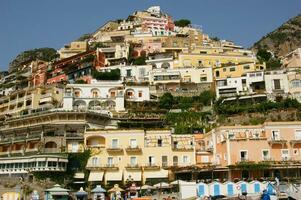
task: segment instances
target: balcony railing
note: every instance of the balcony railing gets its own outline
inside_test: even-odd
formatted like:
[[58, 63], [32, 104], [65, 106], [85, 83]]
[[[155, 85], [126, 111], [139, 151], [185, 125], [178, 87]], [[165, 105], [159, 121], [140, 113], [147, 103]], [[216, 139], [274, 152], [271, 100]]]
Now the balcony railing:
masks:
[[107, 148], [107, 151], [110, 152], [122, 152], [123, 150], [121, 146], [111, 146]]
[[141, 152], [142, 150], [142, 148], [138, 146], [128, 146], [126, 149], [127, 152]]
[[124, 168], [129, 169], [139, 169], [142, 167], [137, 164], [129, 164]]
[[185, 146], [174, 146], [173, 145], [172, 150], [177, 151], [193, 151], [194, 149], [194, 147], [189, 145]]
[[144, 165], [144, 169], [160, 169], [160, 165], [159, 165], [155, 163], [148, 163]]

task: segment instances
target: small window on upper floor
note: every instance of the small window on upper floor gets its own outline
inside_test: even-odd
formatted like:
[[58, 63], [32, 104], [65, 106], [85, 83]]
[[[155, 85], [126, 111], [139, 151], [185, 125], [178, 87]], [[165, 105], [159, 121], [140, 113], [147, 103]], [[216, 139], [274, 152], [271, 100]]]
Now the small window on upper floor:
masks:
[[158, 147], [162, 147], [162, 139], [158, 139], [157, 142]]

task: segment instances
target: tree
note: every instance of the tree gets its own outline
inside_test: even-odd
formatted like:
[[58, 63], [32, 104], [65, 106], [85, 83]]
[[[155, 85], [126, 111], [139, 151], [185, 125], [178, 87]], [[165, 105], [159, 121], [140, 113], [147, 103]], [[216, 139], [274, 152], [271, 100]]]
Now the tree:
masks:
[[174, 101], [174, 99], [171, 93], [164, 93], [163, 96], [160, 97], [159, 103], [159, 107], [163, 109], [171, 109], [173, 105]]
[[141, 56], [139, 57], [134, 59], [133, 61], [133, 65], [145, 65], [146, 64], [145, 60], [147, 59], [143, 56]]
[[181, 19], [179, 20], [178, 20], [174, 22], [176, 26], [182, 27], [186, 27], [191, 24], [191, 21], [187, 19]]
[[98, 80], [120, 80], [120, 69], [115, 69], [113, 70], [112, 70], [108, 72], [103, 72], [93, 71], [92, 74], [93, 78], [97, 79]]
[[272, 54], [266, 50], [264, 49], [259, 49], [256, 56], [257, 56], [257, 59], [261, 61], [265, 62], [269, 61], [272, 57]]

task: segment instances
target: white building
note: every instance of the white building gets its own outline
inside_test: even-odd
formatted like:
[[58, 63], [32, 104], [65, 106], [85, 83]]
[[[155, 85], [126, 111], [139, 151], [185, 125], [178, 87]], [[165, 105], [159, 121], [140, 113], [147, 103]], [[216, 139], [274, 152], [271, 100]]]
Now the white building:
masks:
[[212, 75], [212, 68], [181, 68], [177, 69], [155, 69], [149, 72], [149, 82], [151, 85], [155, 85], [159, 83], [163, 84], [166, 83], [178, 83], [182, 82], [189, 83], [212, 83], [213, 80]]
[[108, 111], [117, 112], [125, 111], [124, 100], [140, 102], [150, 100], [150, 95], [148, 86], [125, 86], [119, 81], [101, 81], [103, 82], [92, 81], [92, 84], [68, 84], [65, 89], [65, 93], [63, 103], [63, 108], [66, 110], [92, 110], [98, 112]]
[[265, 73], [265, 86], [267, 95], [270, 100], [274, 100], [278, 97], [284, 97], [284, 98], [288, 97], [289, 89], [289, 83], [288, 79], [287, 72], [283, 70], [277, 70], [273, 71], [269, 71]]
[[245, 95], [250, 95], [261, 94], [265, 93], [264, 72], [262, 71], [259, 71], [255, 72], [250, 72], [246, 73], [246, 75], [239, 77], [216, 80], [216, 92], [217, 98], [222, 97], [231, 97]]
[[157, 55], [153, 56], [149, 56], [149, 59], [145, 61], [147, 64], [152, 65], [154, 69], [156, 68], [160, 69], [158, 68], [169, 69], [173, 69], [173, 59], [172, 55]]
[[126, 66], [122, 66], [118, 65], [120, 66], [111, 66], [99, 69], [101, 70], [99, 71], [104, 71], [108, 72], [115, 69], [119, 69], [120, 71], [121, 79], [126, 82], [139, 82], [137, 83], [143, 82], [145, 81], [145, 77], [147, 77], [149, 73], [152, 69], [152, 66], [150, 65], [136, 65]]

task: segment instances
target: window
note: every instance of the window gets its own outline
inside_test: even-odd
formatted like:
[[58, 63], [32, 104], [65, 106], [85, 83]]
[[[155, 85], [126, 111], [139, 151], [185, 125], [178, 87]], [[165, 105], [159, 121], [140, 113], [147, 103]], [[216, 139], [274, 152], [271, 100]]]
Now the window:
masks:
[[148, 165], [150, 166], [154, 166], [155, 164], [155, 157], [153, 156], [149, 156], [148, 159]]
[[136, 166], [137, 164], [137, 157], [130, 157], [130, 165], [132, 166]]
[[301, 130], [295, 130], [295, 139], [297, 140], [301, 140]]
[[229, 132], [228, 135], [228, 139], [231, 139], [229, 140], [234, 139], [235, 136], [233, 132]]
[[202, 82], [206, 82], [207, 81], [207, 77], [200, 77], [200, 81]]
[[138, 97], [142, 98], [140, 97], [144, 96], [141, 94], [143, 94], [142, 91], [139, 91], [138, 93]]
[[216, 77], [219, 77], [220, 75], [219, 71], [216, 71], [215, 73]]
[[98, 97], [98, 92], [97, 91], [93, 91], [92, 94], [93, 99], [94, 98]]
[[281, 149], [281, 156], [283, 160], [288, 160], [289, 158], [289, 150], [287, 149]]
[[204, 163], [209, 163], [209, 156], [201, 156], [201, 162]]
[[173, 156], [173, 166], [178, 166], [178, 157], [177, 156]]
[[130, 139], [130, 147], [133, 148], [137, 148], [137, 140], [135, 139]]
[[268, 150], [262, 150], [262, 159], [265, 160], [269, 160], [270, 158], [270, 151]]
[[273, 80], [274, 84], [274, 89], [276, 90], [281, 89], [280, 80], [281, 79], [275, 79]]
[[227, 70], [227, 68], [223, 68], [223, 72], [226, 72]]
[[98, 166], [99, 164], [99, 158], [95, 157], [93, 157], [92, 160], [92, 166]]
[[188, 164], [189, 162], [189, 157], [186, 155], [184, 155], [183, 158], [183, 162], [184, 164]]
[[299, 150], [297, 149], [293, 149], [293, 155], [299, 155]]
[[131, 76], [131, 69], [127, 69], [126, 72], [126, 76], [129, 77]]
[[270, 139], [275, 140], [280, 140], [280, 131], [276, 130], [272, 130], [272, 138]]
[[244, 64], [243, 69], [246, 70], [250, 69], [250, 66], [249, 65], [245, 65]]
[[111, 91], [110, 93], [111, 97], [115, 97], [116, 93], [115, 95], [115, 91]]
[[291, 86], [292, 88], [301, 87], [301, 80], [295, 80], [297, 79], [291, 81]]
[[168, 165], [168, 157], [166, 156], [162, 156], [162, 167], [167, 167]]
[[75, 91], [74, 94], [75, 97], [80, 97], [80, 91]]
[[248, 152], [246, 150], [242, 150], [241, 152], [240, 150], [240, 161], [247, 161], [248, 159]]
[[72, 146], [71, 152], [74, 153], [78, 152], [78, 143], [74, 142], [73, 141]]
[[158, 147], [162, 147], [162, 139], [158, 139], [157, 142]]
[[118, 139], [112, 139], [112, 148], [118, 148]]
[[114, 163], [113, 162], [113, 157], [108, 157], [108, 167], [112, 167]]
[[231, 67], [230, 70], [230, 72], [232, 72], [236, 70], [235, 67]]

